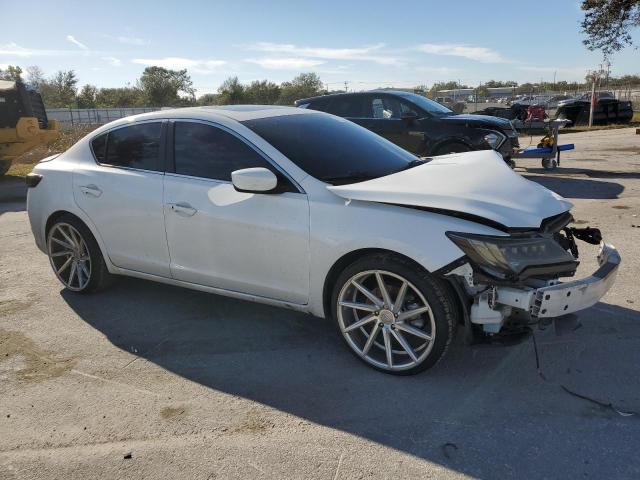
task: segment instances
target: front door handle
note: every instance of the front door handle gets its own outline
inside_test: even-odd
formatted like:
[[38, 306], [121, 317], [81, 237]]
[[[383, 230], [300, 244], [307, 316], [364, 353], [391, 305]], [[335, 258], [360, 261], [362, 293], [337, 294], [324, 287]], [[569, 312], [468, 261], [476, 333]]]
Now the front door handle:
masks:
[[180, 215], [185, 216], [191, 217], [197, 213], [197, 209], [193, 207], [187, 202], [181, 202], [177, 203], [173, 203], [167, 204], [170, 206], [171, 210]]
[[90, 184], [88, 185], [80, 186], [80, 190], [81, 190], [83, 194], [87, 196], [100, 197], [102, 193], [102, 191], [99, 187], [94, 184]]

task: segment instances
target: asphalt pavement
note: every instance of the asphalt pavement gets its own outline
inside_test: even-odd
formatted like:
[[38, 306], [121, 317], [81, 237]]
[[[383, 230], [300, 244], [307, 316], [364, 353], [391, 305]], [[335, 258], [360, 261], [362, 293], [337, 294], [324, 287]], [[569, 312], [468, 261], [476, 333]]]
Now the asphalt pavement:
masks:
[[[640, 478], [640, 309], [640, 137], [633, 128], [562, 136], [560, 141], [576, 143], [576, 150], [563, 156], [561, 168], [549, 174], [534, 160], [519, 160], [517, 171], [574, 201], [577, 224], [601, 227], [605, 238], [620, 250], [623, 262], [614, 289], [597, 305], [579, 314], [580, 328], [559, 337], [553, 329], [536, 330], [539, 369], [532, 339], [511, 347], [490, 345], [467, 347], [459, 339], [438, 367], [414, 377], [396, 377], [376, 372], [352, 358], [328, 321], [293, 312], [135, 279], [120, 278], [111, 289], [96, 295], [77, 295], [61, 290], [45, 256], [34, 247], [23, 202], [8, 193], [0, 203], [0, 479], [90, 478], [313, 478], [332, 479], [363, 478]], [[596, 247], [583, 248], [579, 277], [596, 270]]]

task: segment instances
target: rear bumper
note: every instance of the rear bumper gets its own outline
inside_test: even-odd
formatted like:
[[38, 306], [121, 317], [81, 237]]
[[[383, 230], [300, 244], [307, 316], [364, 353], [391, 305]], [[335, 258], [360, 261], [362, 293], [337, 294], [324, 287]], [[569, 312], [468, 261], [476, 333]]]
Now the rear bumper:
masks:
[[598, 261], [600, 266], [596, 272], [585, 278], [564, 283], [559, 283], [535, 289], [525, 289], [506, 287], [497, 287], [495, 303], [528, 311], [532, 318], [553, 318], [586, 309], [597, 303], [608, 291], [614, 283], [621, 260], [619, 253], [612, 245], [601, 243]]

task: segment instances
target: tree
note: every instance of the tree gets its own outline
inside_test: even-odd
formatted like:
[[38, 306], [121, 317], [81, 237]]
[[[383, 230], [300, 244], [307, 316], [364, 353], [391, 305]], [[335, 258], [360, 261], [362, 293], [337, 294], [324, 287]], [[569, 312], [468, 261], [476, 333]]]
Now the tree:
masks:
[[210, 94], [205, 94], [199, 97], [198, 98], [196, 104], [199, 106], [208, 106], [220, 104], [218, 102], [218, 95], [216, 94], [208, 93]]
[[0, 69], [0, 80], [18, 81], [22, 81], [21, 75], [22, 71], [21, 67], [17, 66], [8, 65], [6, 70]]
[[97, 87], [89, 84], [85, 84], [82, 88], [77, 98], [78, 108], [96, 108], [96, 99], [98, 90]]
[[35, 90], [40, 91], [43, 84], [47, 83], [46, 82], [43, 71], [38, 66], [34, 65], [26, 67], [27, 85]]
[[480, 86], [475, 89], [475, 95], [478, 97], [488, 97], [490, 94], [488, 89], [489, 88], [484, 85]]
[[281, 92], [277, 103], [283, 105], [293, 105], [295, 100], [318, 95], [323, 92], [323, 84], [320, 78], [316, 73], [311, 72], [309, 73], [303, 73], [294, 78], [291, 82], [283, 82], [281, 86]]
[[455, 81], [451, 81], [447, 82], [440, 82], [434, 83], [429, 92], [429, 98], [435, 98], [437, 92], [444, 90], [448, 90], [463, 89], [469, 88], [467, 85], [461, 84]]
[[66, 107], [70, 108], [75, 106], [76, 102], [76, 89], [78, 81], [73, 70], [67, 71], [58, 71], [52, 78], [41, 85], [41, 95], [46, 106], [51, 107]]
[[[143, 93], [147, 102], [151, 106], [179, 106], [189, 104], [195, 102], [195, 91], [190, 77], [185, 69], [177, 71], [163, 68], [163, 67], [152, 66], [145, 69], [138, 82], [138, 87]], [[180, 94], [186, 95], [187, 97], [181, 97]]]
[[640, 0], [583, 0], [581, 7], [585, 13], [585, 17], [581, 24], [582, 30], [587, 37], [583, 42], [589, 50], [601, 50], [606, 57], [617, 51], [634, 43], [630, 31], [635, 27], [640, 26]]
[[484, 83], [484, 85], [488, 88], [513, 87], [517, 87], [518, 83], [514, 81], [502, 81], [490, 80]]
[[218, 89], [217, 103], [220, 105], [239, 104], [247, 103], [246, 87], [239, 81], [237, 76], [235, 77], [230, 77], [225, 80]]
[[128, 86], [127, 87], [113, 88], [103, 88], [97, 91], [95, 99], [96, 107], [103, 108], [117, 108], [124, 107], [147, 106], [143, 92], [134, 87]]
[[260, 81], [253, 81], [249, 86], [245, 87], [246, 96], [248, 101], [255, 104], [273, 105], [277, 102], [281, 94], [281, 88], [276, 84], [266, 80]]

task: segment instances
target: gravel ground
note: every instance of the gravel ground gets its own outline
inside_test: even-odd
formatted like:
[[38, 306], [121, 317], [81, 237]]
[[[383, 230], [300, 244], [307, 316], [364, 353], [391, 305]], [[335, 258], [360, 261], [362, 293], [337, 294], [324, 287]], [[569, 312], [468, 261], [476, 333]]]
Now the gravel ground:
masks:
[[[640, 434], [640, 299], [638, 295], [640, 216], [640, 138], [632, 128], [561, 136], [578, 147], [563, 157], [562, 168], [545, 174], [534, 160], [519, 161], [517, 171], [573, 200], [577, 222], [602, 228], [606, 239], [618, 247], [624, 260], [615, 287], [601, 302], [580, 315], [581, 329], [558, 337], [552, 328], [536, 332], [543, 376], [537, 373], [532, 340], [510, 347], [486, 346], [464, 347], [459, 340], [439, 367], [417, 377], [395, 378], [369, 369], [349, 355], [327, 321], [291, 312], [207, 294], [125, 278], [100, 295], [80, 296], [61, 291], [44, 255], [35, 248], [22, 203], [0, 203], [0, 479], [49, 478], [326, 478], [640, 478], [640, 462], [637, 457]], [[582, 276], [595, 269], [595, 248], [583, 248]], [[569, 394], [564, 388], [595, 400], [603, 405]], [[628, 417], [617, 412], [639, 412]]]

